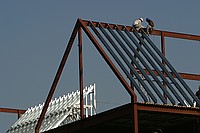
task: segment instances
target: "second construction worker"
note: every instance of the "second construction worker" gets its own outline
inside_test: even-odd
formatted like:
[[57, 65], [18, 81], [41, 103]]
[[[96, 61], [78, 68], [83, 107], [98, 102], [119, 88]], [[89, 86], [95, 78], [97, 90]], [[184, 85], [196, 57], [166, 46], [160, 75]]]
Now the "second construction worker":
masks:
[[151, 19], [147, 18], [146, 19], [146, 20], [148, 24], [146, 30], [147, 34], [152, 34], [152, 33], [154, 30], [154, 23]]

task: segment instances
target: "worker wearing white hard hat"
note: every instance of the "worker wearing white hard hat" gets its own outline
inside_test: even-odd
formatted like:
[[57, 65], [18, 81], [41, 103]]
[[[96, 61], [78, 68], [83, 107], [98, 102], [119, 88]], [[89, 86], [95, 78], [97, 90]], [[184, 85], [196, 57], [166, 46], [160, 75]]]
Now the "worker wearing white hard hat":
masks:
[[140, 19], [135, 20], [133, 24], [131, 25], [138, 31], [142, 28], [144, 28], [143, 24], [142, 26], [143, 18], [138, 18]]

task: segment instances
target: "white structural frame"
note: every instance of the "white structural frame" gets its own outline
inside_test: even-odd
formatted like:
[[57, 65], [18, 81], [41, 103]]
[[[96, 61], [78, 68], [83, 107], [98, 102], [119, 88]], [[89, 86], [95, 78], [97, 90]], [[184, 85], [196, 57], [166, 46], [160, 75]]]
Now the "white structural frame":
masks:
[[[69, 93], [53, 100], [51, 100], [44, 119], [41, 126], [40, 131], [41, 132], [47, 131], [51, 129], [56, 128], [59, 126], [61, 126], [75, 121], [80, 120], [80, 92], [78, 89], [77, 91]], [[45, 103], [32, 107], [28, 108], [26, 112], [11, 126], [7, 132], [8, 133], [33, 133], [35, 132], [35, 128], [43, 108], [44, 104]], [[85, 117], [90, 117], [88, 116], [96, 115], [96, 85], [94, 84], [92, 85], [87, 86], [83, 89], [84, 107], [84, 111]]]

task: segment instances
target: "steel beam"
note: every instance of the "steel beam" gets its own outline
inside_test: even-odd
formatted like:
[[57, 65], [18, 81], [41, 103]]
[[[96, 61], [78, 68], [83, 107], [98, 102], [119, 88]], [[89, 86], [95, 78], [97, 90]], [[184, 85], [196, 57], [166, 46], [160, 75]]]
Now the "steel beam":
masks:
[[[133, 79], [126, 69], [125, 67], [118, 57], [109, 45], [100, 34], [96, 29], [95, 27], [91, 27], [104, 45], [110, 53], [115, 60], [126, 75], [131, 81], [133, 83], [137, 90], [140, 94], [146, 103], [148, 101], [145, 95], [141, 90], [137, 84]], [[123, 60], [131, 70], [140, 81], [142, 80], [140, 76], [139, 76], [135, 70], [129, 62], [125, 57], [123, 54], [115, 44], [115, 43], [108, 34], [103, 27], [99, 24], [99, 28], [109, 41]], [[148, 90], [149, 94], [154, 102], [156, 103], [157, 101], [156, 99], [150, 91], [148, 87], [143, 82], [139, 82], [143, 85], [144, 88]]]
[[27, 111], [25, 110], [18, 109], [4, 108], [0, 108], [0, 112], [9, 113], [14, 113], [18, 115], [18, 118], [20, 118], [20, 115], [25, 113]]
[[[138, 63], [134, 57], [137, 57], [135, 56], [133, 57], [129, 50], [125, 47], [125, 45], [119, 38], [112, 29], [111, 30], [109, 26], [108, 25], [108, 29], [113, 36], [120, 45], [121, 47], [129, 57], [134, 63], [141, 72], [147, 81], [156, 93], [161, 100], [162, 102], [166, 104], [166, 99], [164, 99], [162, 95], [155, 85], [154, 85], [149, 77], [143, 70], [143, 69], [139, 63]], [[140, 82], [142, 84], [145, 82], [141, 79], [140, 75], [138, 75], [137, 71], [133, 68], [132, 63], [131, 65], [125, 56], [124, 55], [122, 51], [121, 53], [121, 50], [117, 47], [118, 46], [114, 44], [116, 43], [113, 44], [117, 52], [120, 53], [120, 54], [122, 58], [130, 68], [133, 73], [134, 73], [136, 77]], [[144, 86], [144, 88], [149, 95], [151, 96], [152, 94], [151, 90]], [[138, 52], [139, 49], [135, 50]], [[140, 56], [139, 55], [139, 54], [136, 55]]]
[[[165, 31], [161, 30], [154, 30], [153, 34], [152, 35], [162, 36], [161, 37], [161, 43], [163, 43], [163, 51], [164, 49], [163, 53], [165, 51], [164, 47], [165, 43], [164, 41], [164, 37], [167, 37], [176, 38], [189, 40], [200, 41], [200, 36], [198, 35], [186, 34], [174, 32]], [[182, 78], [192, 80], [200, 80], [200, 75], [194, 74], [192, 74], [180, 73]], [[87, 26], [89, 26], [89, 22], [91, 21], [83, 20], [81, 21]], [[116, 28], [116, 24], [109, 24], [109, 25], [114, 31]], [[117, 26], [119, 30], [123, 30], [124, 29], [124, 25], [117, 25]], [[92, 21], [91, 23], [96, 27], [98, 27], [98, 24], [99, 22]], [[132, 32], [132, 27], [130, 26], [126, 26], [126, 30], [130, 32], [131, 30]], [[105, 28], [106, 28], [108, 24], [106, 23], [101, 22], [101, 26]]]
[[[124, 30], [127, 35], [137, 47], [148, 61], [151, 65], [156, 71], [162, 79], [164, 81], [168, 84], [167, 85], [171, 91], [178, 100], [180, 103], [184, 105], [184, 101], [182, 99], [178, 94], [171, 84], [169, 82], [164, 76], [163, 73], [162, 74], [157, 66], [145, 51], [140, 45], [139, 46], [136, 40], [132, 34], [126, 29], [126, 26]], [[143, 46], [146, 46], [146, 42], [145, 44], [143, 38], [142, 40], [139, 34], [138, 36], [138, 34], [136, 31], [133, 33], [137, 35], [137, 39], [138, 37], [141, 43], [142, 42], [144, 43]], [[149, 50], [148, 48], [147, 50]], [[150, 52], [152, 52], [151, 50]]]
[[138, 111], [137, 104], [138, 103], [134, 102], [138, 100], [136, 99], [133, 97], [131, 98], [131, 102], [133, 110], [132, 112], [133, 116], [132, 115], [133, 119], [132, 122], [133, 120], [133, 133], [138, 133], [138, 125], [139, 127], [138, 121], [139, 117], [138, 119]]
[[[170, 70], [174, 73], [176, 77], [184, 87], [190, 95], [190, 96], [198, 103], [196, 104], [200, 106], [200, 100], [194, 95], [192, 91], [189, 87], [180, 76], [176, 71], [175, 69], [169, 62], [162, 54], [159, 50], [154, 44], [148, 37], [144, 32], [143, 30], [142, 33], [143, 35], [147, 41], [155, 51], [166, 64]], [[182, 91], [181, 87], [178, 85], [174, 79], [171, 74], [167, 73], [169, 72], [167, 71], [165, 69], [167, 69], [161, 65], [159, 65], [163, 68], [161, 69], [165, 70], [166, 73], [167, 75], [172, 81], [179, 91], [184, 97], [191, 106], [193, 103], [187, 96], [184, 91]], [[157, 59], [153, 57], [156, 61]]]
[[[165, 45], [165, 41], [164, 32], [163, 30], [161, 33], [161, 51], [164, 57], [166, 54]], [[163, 64], [165, 68], [166, 66], [166, 62], [165, 64], [164, 60], [162, 60], [162, 64]], [[165, 98], [166, 100], [167, 98], [167, 97], [165, 93], [163, 93], [163, 95]], [[163, 82], [163, 85], [166, 89], [166, 84], [167, 83]], [[163, 74], [166, 78], [166, 73], [164, 72], [163, 73]]]
[[[140, 48], [138, 46], [136, 51], [135, 49], [131, 44], [131, 43], [128, 39], [117, 27], [116, 25], [116, 29], [118, 33], [121, 37], [123, 39], [134, 54], [135, 56], [133, 57], [137, 57], [139, 61], [143, 64], [145, 68], [147, 68], [148, 71], [151, 76], [153, 77], [156, 82], [165, 93], [167, 94], [169, 98], [173, 105], [174, 103], [175, 105], [175, 101], [174, 100], [169, 93], [168, 93], [160, 82], [160, 81], [148, 65], [138, 52], [139, 52]], [[146, 75], [143, 73], [146, 73], [140, 66], [137, 62], [136, 60], [135, 62], [136, 68], [135, 66], [136, 71], [138, 71], [144, 75]], [[147, 81], [152, 83], [152, 82], [149, 78], [148, 76], [145, 76], [147, 80]], [[132, 56], [130, 57], [133, 62], [136, 59], [132, 57], [134, 56]], [[142, 43], [137, 44], [136, 41], [134, 41], [137, 45], [141, 47], [141, 45], [138, 45]], [[151, 88], [155, 88], [157, 87], [153, 87]]]
[[164, 36], [167, 37], [176, 38], [189, 40], [200, 41], [200, 36], [198, 35], [187, 34], [174, 32], [165, 31], [159, 30], [153, 30], [155, 31], [151, 34], [154, 35], [161, 36], [162, 34], [162, 32], [164, 32]]
[[80, 92], [80, 116], [82, 120], [84, 117], [84, 106], [83, 91], [83, 64], [82, 57], [83, 59], [82, 54], [82, 31], [81, 27], [79, 27], [78, 34], [78, 39], [79, 53], [79, 78]]
[[[183, 73], [179, 73], [180, 76], [184, 79], [195, 80], [199, 80], [200, 82], [200, 75], [198, 74], [193, 74]], [[175, 75], [173, 74], [171, 75], [175, 77]]]
[[79, 20], [80, 24], [83, 29], [89, 38], [97, 49], [104, 59], [115, 74], [125, 88], [130, 95], [136, 97], [136, 95], [133, 90], [126, 81], [115, 66], [112, 62], [111, 60], [105, 52], [98, 42], [87, 27], [87, 26], [80, 18]]
[[[179, 72], [178, 74], [184, 79], [191, 80], [195, 80], [200, 81], [200, 75], [198, 74], [193, 74], [183, 73]], [[144, 69], [145, 73], [146, 72], [149, 76], [150, 74], [147, 69]], [[153, 71], [155, 75], [159, 76], [159, 75], [155, 70], [151, 70]], [[138, 70], [137, 71], [140, 75], [141, 73], [138, 68], [134, 68]], [[176, 78], [176, 76], [172, 73], [174, 72], [170, 72], [173, 77]], [[162, 70], [161, 72], [163, 72]]]
[[39, 133], [40, 127], [45, 116], [46, 110], [47, 112], [48, 107], [53, 95], [56, 88], [58, 82], [62, 73], [64, 67], [69, 54], [75, 38], [78, 30], [79, 28], [78, 22], [77, 22], [74, 29], [73, 30], [72, 34], [69, 41], [66, 49], [60, 64], [55, 77], [50, 90], [48, 96], [46, 100], [42, 111], [39, 119], [35, 128], [35, 133]]
[[[200, 41], [200, 36], [198, 35], [186, 34], [174, 32], [164, 31], [164, 36], [167, 37], [176, 38], [189, 40]], [[163, 31], [161, 30], [153, 30], [155, 31], [151, 34], [154, 35], [161, 36]], [[91, 21], [83, 20], [82, 20], [85, 25], [89, 26], [89, 22]], [[107, 23], [101, 22], [102, 27], [106, 28], [107, 27]], [[99, 22], [92, 21], [93, 25], [97, 27]], [[130, 31], [132, 30], [132, 26], [126, 26], [127, 30]], [[112, 29], [115, 29], [115, 26], [116, 24], [109, 24]], [[117, 25], [119, 28], [120, 29], [122, 30], [124, 26], [122, 25], [117, 24]]]

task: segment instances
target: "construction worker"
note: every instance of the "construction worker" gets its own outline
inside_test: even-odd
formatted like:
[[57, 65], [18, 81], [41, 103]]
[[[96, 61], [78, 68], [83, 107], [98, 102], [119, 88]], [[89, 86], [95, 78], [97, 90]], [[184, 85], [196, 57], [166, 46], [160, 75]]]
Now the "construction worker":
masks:
[[143, 25], [142, 27], [143, 18], [138, 18], [140, 19], [135, 20], [133, 24], [132, 25], [139, 33], [140, 31], [140, 29], [145, 27]]
[[146, 31], [149, 36], [150, 33], [151, 35], [154, 30], [154, 23], [151, 19], [147, 18], [146, 19], [146, 20], [148, 24], [146, 28]]

